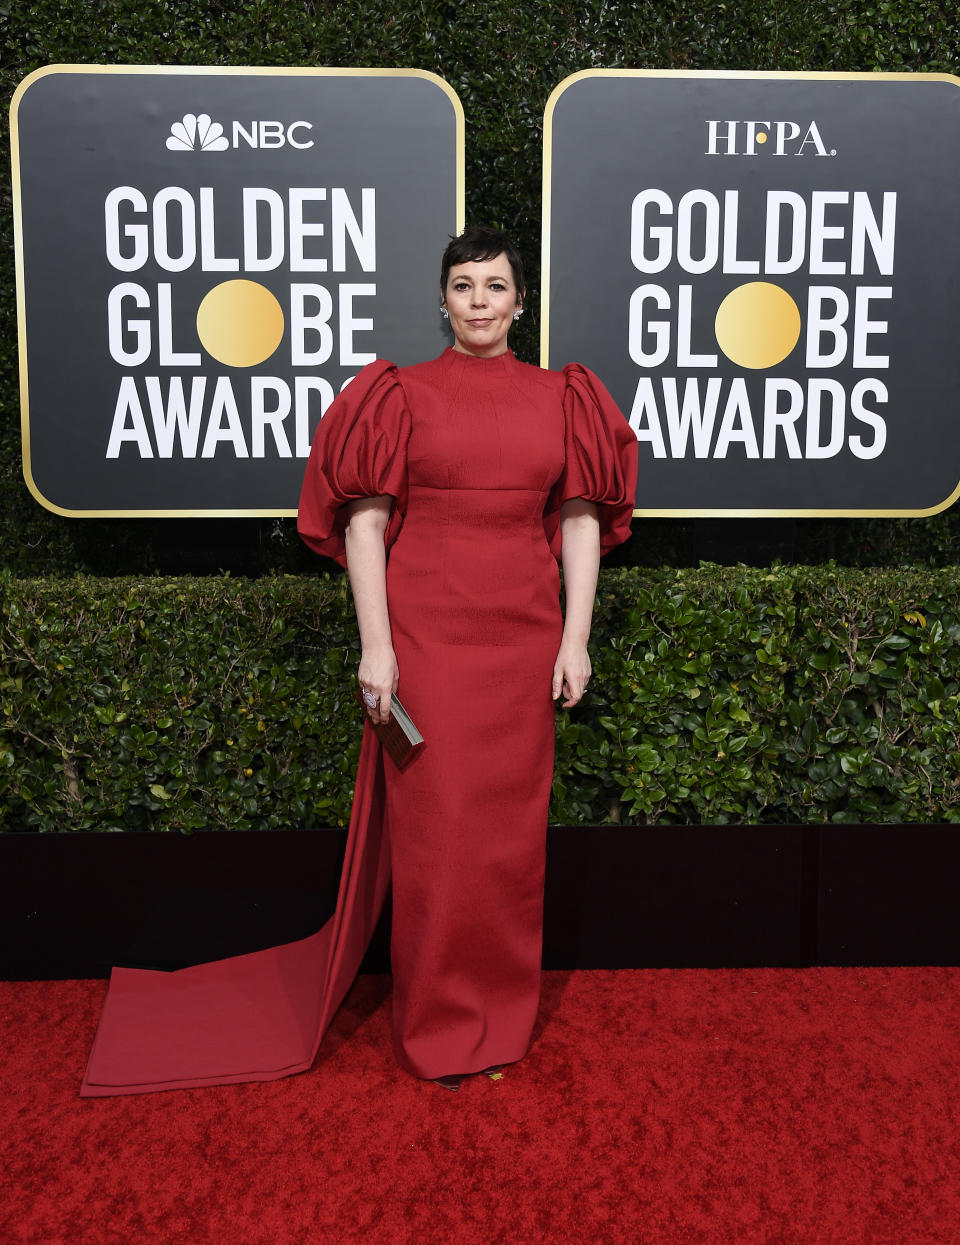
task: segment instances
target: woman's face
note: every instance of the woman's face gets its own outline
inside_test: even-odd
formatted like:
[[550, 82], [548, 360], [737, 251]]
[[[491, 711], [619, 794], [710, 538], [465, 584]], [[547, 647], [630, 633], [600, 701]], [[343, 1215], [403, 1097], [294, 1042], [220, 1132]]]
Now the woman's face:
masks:
[[505, 255], [501, 254], [491, 260], [470, 262], [450, 267], [443, 304], [447, 308], [455, 339], [454, 350], [481, 357], [494, 357], [507, 351], [507, 335], [515, 313], [521, 305], [522, 293], [517, 290], [510, 264]]

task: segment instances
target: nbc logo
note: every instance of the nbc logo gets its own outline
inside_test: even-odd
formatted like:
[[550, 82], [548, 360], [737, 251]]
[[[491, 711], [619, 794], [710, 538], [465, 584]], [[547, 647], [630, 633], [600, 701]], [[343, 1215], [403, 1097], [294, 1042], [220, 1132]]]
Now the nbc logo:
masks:
[[314, 139], [307, 136], [313, 128], [312, 123], [301, 119], [288, 123], [271, 120], [252, 120], [246, 123], [235, 121], [231, 123], [232, 142], [225, 132], [224, 126], [205, 113], [197, 115], [188, 112], [180, 121], [175, 121], [166, 140], [167, 149], [173, 151], [222, 151], [239, 148], [243, 144], [254, 149], [273, 149], [287, 146], [306, 151], [314, 146]]
[[172, 151], [190, 151], [194, 150], [211, 151], [226, 151], [230, 146], [222, 125], [218, 122], [213, 122], [208, 114], [195, 115], [188, 112], [182, 120], [172, 123], [170, 136], [166, 139], [166, 147]]

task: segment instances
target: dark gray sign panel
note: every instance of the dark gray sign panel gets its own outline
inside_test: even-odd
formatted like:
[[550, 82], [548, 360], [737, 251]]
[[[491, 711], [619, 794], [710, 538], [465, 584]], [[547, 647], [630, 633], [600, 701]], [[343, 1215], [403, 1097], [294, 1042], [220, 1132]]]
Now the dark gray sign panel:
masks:
[[922, 515], [945, 509], [960, 491], [960, 78], [945, 75], [702, 73], [596, 70], [569, 77], [549, 98], [545, 119], [542, 363], [553, 368], [576, 358], [598, 371], [630, 420], [641, 448], [636, 512], [647, 515]]
[[30, 75], [18, 88], [11, 107], [19, 311], [24, 471], [31, 492], [47, 508], [66, 515], [294, 515], [311, 436], [328, 403], [365, 363], [383, 357], [404, 365], [440, 352], [448, 342], [439, 313], [437, 290], [441, 250], [463, 222], [463, 112], [453, 90], [434, 74], [413, 70], [255, 69], [53, 66]]

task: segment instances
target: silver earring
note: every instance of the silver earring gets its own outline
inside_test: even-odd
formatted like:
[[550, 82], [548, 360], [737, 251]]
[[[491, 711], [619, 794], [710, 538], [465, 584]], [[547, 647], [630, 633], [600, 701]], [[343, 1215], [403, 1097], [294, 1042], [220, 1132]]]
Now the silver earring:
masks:
[[448, 310], [445, 306], [441, 306], [440, 310], [442, 315], [444, 319], [449, 319], [449, 314]]
[[513, 317], [514, 322], [518, 322], [522, 314], [522, 308], [519, 308], [514, 312]]

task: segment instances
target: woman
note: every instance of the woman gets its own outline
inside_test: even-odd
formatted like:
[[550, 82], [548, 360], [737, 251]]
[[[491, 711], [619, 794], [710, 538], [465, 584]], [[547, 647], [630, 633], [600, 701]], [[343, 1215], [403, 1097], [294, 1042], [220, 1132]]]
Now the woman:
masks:
[[[402, 771], [387, 757], [361, 763], [357, 790], [375, 780], [363, 768], [382, 764], [393, 895], [393, 1033], [397, 1060], [407, 1071], [457, 1089], [461, 1076], [519, 1060], [528, 1046], [538, 1004], [546, 821], [553, 762], [554, 698], [570, 708], [581, 699], [591, 674], [587, 646], [600, 553], [627, 537], [634, 496], [637, 442], [598, 379], [577, 364], [553, 374], [518, 362], [507, 346], [508, 330], [523, 312], [524, 284], [519, 253], [503, 233], [474, 226], [449, 243], [442, 260], [440, 305], [455, 340], [438, 360], [401, 369], [381, 360], [364, 368], [325, 415], [308, 464], [299, 511], [299, 531], [311, 548], [347, 564], [363, 648], [357, 674], [371, 720], [387, 721], [397, 691], [427, 743]], [[556, 552], [563, 563], [566, 611], [561, 619]]]
[[[524, 286], [519, 254], [502, 233], [473, 227], [450, 243], [442, 261], [441, 308], [453, 328], [454, 344], [437, 360], [399, 370], [384, 360], [366, 366], [328, 410], [315, 437], [303, 487], [298, 525], [308, 545], [348, 565], [362, 642], [359, 676], [371, 719], [386, 720], [397, 691], [427, 742], [401, 771], [384, 755], [371, 728], [363, 736], [345, 863], [335, 915], [316, 934], [296, 942], [171, 973], [115, 968], [81, 1093], [96, 1096], [279, 1078], [310, 1068], [325, 1029], [358, 970], [393, 873], [393, 1035], [398, 1062], [409, 1072], [457, 1089], [461, 1076], [519, 1060], [527, 1050], [538, 1004], [546, 815], [553, 766], [554, 697], [576, 705], [589, 681], [588, 637], [600, 553], [627, 537], [634, 496], [637, 442], [600, 382], [579, 364], [554, 373], [519, 363], [507, 347], [508, 329], [523, 311]], [[557, 556], [564, 567], [566, 618], [560, 618]]]

